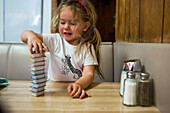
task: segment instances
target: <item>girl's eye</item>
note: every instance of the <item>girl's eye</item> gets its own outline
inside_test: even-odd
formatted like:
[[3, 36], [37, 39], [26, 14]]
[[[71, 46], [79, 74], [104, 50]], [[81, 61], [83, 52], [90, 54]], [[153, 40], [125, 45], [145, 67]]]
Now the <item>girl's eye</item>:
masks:
[[76, 25], [73, 23], [71, 23], [71, 25]]
[[66, 23], [64, 22], [60, 22], [61, 25], [62, 23], [62, 25]]
[[73, 23], [71, 23], [71, 25], [76, 25]]
[[77, 25], [73, 22], [69, 23], [72, 25]]

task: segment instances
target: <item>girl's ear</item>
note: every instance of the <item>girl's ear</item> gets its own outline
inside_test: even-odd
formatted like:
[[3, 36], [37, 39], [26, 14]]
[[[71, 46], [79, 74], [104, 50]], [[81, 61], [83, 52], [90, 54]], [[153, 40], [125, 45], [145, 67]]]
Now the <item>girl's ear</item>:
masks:
[[84, 29], [83, 30], [83, 31], [87, 31], [90, 25], [90, 22], [86, 22], [85, 25]]

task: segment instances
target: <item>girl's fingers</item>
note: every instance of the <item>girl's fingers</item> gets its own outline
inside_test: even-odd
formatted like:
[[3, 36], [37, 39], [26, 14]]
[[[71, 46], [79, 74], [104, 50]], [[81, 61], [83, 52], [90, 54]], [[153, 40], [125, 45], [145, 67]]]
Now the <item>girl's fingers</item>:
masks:
[[35, 52], [38, 53], [40, 52], [41, 55], [43, 55], [43, 48], [48, 52], [49, 52], [48, 47], [43, 43], [36, 43], [35, 41], [34, 46]]
[[84, 96], [85, 98], [86, 93], [85, 90], [82, 90], [82, 92], [79, 98], [82, 99]]
[[68, 93], [70, 93], [70, 96], [73, 98], [79, 97], [81, 99], [85, 97], [85, 96], [90, 97], [92, 96], [84, 90], [83, 91], [81, 87], [76, 85], [77, 84], [70, 84], [67, 88]]
[[73, 98], [78, 97], [79, 97], [82, 92], [81, 88], [79, 87], [77, 91], [74, 95], [72, 95]]
[[30, 53], [32, 54], [33, 53], [32, 48], [32, 44], [28, 44]]
[[90, 97], [92, 96], [90, 94], [86, 92], [86, 94], [89, 98]]
[[42, 44], [43, 48], [48, 52], [49, 52], [49, 50], [47, 46], [43, 43]]
[[72, 85], [69, 85], [67, 88], [68, 93], [71, 93], [72, 89]]
[[90, 97], [92, 96], [84, 90], [82, 90], [82, 92], [80, 96], [80, 99], [84, 98], [85, 96]]
[[41, 55], [43, 55], [43, 49], [42, 44], [38, 43], [38, 47]]
[[34, 42], [33, 45], [35, 53], [38, 53], [38, 49], [39, 49], [36, 42]]
[[71, 93], [70, 96], [74, 96], [78, 90], [79, 88], [75, 86], [74, 85]]

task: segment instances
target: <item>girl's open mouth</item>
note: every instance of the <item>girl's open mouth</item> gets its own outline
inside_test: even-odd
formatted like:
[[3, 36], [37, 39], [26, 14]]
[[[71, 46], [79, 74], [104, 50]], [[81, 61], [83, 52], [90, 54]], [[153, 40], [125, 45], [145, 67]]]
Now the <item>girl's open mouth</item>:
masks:
[[66, 36], [69, 36], [73, 34], [71, 33], [64, 32], [65, 37]]

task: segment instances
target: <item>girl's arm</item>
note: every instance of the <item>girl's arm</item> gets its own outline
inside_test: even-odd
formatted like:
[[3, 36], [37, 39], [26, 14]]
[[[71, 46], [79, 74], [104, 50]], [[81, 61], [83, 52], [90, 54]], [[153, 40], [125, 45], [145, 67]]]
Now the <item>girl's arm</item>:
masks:
[[67, 89], [70, 94], [70, 96], [74, 97], [72, 98], [79, 97], [81, 99], [87, 95], [88, 96], [92, 96], [85, 91], [85, 90], [92, 82], [94, 78], [94, 66], [92, 65], [88, 65], [90, 66], [84, 66], [83, 70], [83, 74], [81, 78], [74, 83], [70, 84]]
[[76, 83], [80, 84], [82, 87], [82, 89], [86, 89], [93, 81], [94, 77], [94, 66], [92, 65], [88, 65], [90, 66], [84, 66], [82, 76], [80, 79], [75, 82]]
[[43, 56], [43, 48], [48, 52], [49, 51], [47, 46], [43, 43], [43, 36], [40, 34], [34, 32], [30, 30], [28, 30], [24, 31], [21, 35], [21, 40], [26, 43], [27, 43], [29, 47], [30, 53], [33, 53], [32, 48], [34, 47], [36, 53], [40, 52]]

